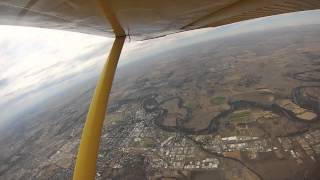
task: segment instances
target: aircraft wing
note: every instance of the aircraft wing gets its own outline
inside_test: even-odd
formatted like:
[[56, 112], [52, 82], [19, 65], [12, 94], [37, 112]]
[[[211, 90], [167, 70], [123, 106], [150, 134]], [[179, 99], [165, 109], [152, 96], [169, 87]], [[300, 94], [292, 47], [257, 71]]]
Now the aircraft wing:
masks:
[[206, 27], [214, 27], [218, 26], [255, 18], [291, 12], [316, 9], [320, 8], [320, 0], [162, 0], [158, 1], [152, 0], [71, 0], [1, 0], [0, 5], [0, 24], [5, 25], [15, 25], [39, 27], [72, 31], [108, 36], [113, 36], [113, 31], [111, 26], [105, 19], [101, 6], [107, 6], [108, 9], [119, 22], [125, 33], [138, 40], [154, 38], [178, 32]]

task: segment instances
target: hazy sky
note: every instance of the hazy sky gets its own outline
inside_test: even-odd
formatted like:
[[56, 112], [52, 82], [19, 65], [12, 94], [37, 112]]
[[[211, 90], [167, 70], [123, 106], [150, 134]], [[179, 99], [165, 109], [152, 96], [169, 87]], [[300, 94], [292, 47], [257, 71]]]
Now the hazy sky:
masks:
[[[10, 117], [13, 113], [13, 109], [17, 112], [31, 106], [37, 102], [78, 82], [83, 81], [90, 77], [97, 76], [100, 72], [107, 53], [113, 40], [109, 38], [71, 32], [25, 27], [0, 26], [0, 115], [0, 122]], [[160, 53], [169, 49], [176, 48], [181, 46], [203, 41], [253, 31], [264, 30], [289, 26], [316, 24], [320, 24], [320, 11], [308, 11], [263, 18], [237, 23], [216, 28], [211, 28], [181, 33], [172, 35], [149, 41], [126, 43], [120, 62], [120, 66], [130, 62], [135, 61], [156, 53]]]

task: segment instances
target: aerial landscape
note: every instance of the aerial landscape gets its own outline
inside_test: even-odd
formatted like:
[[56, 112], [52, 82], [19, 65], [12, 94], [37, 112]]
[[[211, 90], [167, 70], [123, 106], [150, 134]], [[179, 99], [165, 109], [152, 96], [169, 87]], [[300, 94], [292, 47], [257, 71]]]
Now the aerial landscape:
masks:
[[320, 92], [320, 40], [316, 37], [320, 35], [319, 26], [284, 28], [271, 31], [253, 33], [206, 42], [175, 50], [148, 62], [140, 62], [134, 65], [143, 69], [133, 73], [125, 68], [121, 69], [114, 84], [102, 141], [98, 178], [131, 179], [290, 179], [312, 179], [314, 169], [319, 168], [320, 142], [319, 104]]
[[[194, 43], [141, 59], [122, 66], [118, 69], [114, 81], [102, 134], [98, 159], [96, 179], [119, 180], [207, 180], [211, 179], [224, 180], [282, 180], [319, 179], [320, 153], [320, 25], [315, 25], [286, 27], [247, 33]], [[95, 87], [96, 77], [94, 77], [44, 102], [40, 111], [28, 111], [18, 122], [0, 131], [0, 179], [71, 179], [82, 129], [91, 97]]]

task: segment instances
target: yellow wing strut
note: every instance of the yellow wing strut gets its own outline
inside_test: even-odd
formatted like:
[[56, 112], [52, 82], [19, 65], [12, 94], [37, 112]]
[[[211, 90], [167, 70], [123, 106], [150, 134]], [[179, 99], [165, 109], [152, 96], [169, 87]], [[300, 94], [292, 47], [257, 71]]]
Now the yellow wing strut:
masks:
[[76, 162], [73, 178], [75, 180], [91, 180], [95, 178], [96, 172], [96, 163], [100, 140], [103, 123], [107, 106], [108, 99], [112, 84], [113, 79], [122, 48], [126, 37], [117, 37], [115, 40], [109, 56], [105, 66], [98, 82], [89, 110], [85, 124], [83, 130]]
[[125, 34], [123, 29], [119, 23], [116, 17], [107, 5], [107, 0], [98, 0], [100, 6], [103, 13], [108, 21], [111, 25], [113, 29], [116, 36], [115, 40], [113, 44], [112, 48], [97, 85], [94, 94], [83, 130], [79, 150], [77, 156], [73, 177], [74, 180], [94, 180], [96, 173], [96, 164], [100, 141], [102, 128], [107, 106], [109, 96], [112, 85], [113, 80], [117, 65], [125, 39]]

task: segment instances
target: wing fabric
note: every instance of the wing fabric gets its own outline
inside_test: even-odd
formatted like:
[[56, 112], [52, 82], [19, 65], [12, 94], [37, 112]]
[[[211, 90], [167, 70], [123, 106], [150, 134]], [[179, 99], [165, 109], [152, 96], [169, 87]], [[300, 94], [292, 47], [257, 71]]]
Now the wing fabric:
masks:
[[[159, 1], [141, 0], [104, 0], [108, 5], [110, 11], [113, 11], [124, 31], [136, 40], [140, 40], [154, 38], [178, 32], [207, 27], [214, 27], [250, 19], [291, 12], [308, 10], [319, 9], [320, 5], [320, 0], [221, 0], [163, 0]], [[106, 21], [104, 16], [100, 9], [98, 1], [89, 0], [3, 0], [0, 3], [0, 24], [5, 25], [12, 25], [29, 26], [65, 30], [107, 36], [113, 36], [113, 31], [111, 25]]]

